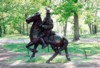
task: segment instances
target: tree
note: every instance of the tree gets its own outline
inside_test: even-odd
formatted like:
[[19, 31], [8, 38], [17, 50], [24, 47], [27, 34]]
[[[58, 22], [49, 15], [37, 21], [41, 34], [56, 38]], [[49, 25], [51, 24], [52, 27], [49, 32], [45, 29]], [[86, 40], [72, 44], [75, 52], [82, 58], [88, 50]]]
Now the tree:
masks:
[[90, 32], [90, 34], [96, 34], [97, 32], [97, 24], [98, 26], [97, 21], [97, 19], [98, 15], [97, 17], [98, 8], [99, 0], [89, 0], [85, 1], [85, 10], [86, 14], [85, 23], [88, 24]]
[[2, 35], [2, 29], [0, 25], [0, 38]]
[[7, 19], [8, 15], [7, 12], [8, 14], [8, 12], [11, 8], [12, 7], [8, 5], [12, 4], [10, 2], [10, 0], [5, 0], [7, 1], [1, 0], [0, 5], [1, 3], [0, 10], [0, 36], [1, 36], [6, 33], [6, 24], [8, 24], [4, 21], [8, 21], [8, 17]]
[[16, 33], [25, 34], [25, 35], [29, 33], [29, 31], [30, 25], [29, 27], [27, 23], [26, 25], [25, 19], [30, 15], [34, 14], [34, 13], [39, 11], [41, 7], [42, 8], [44, 6], [51, 6], [51, 0], [0, 0], [0, 6], [1, 4], [0, 9], [0, 37], [2, 33], [3, 35], [6, 34], [11, 34]]
[[[82, 9], [82, 6], [79, 2], [78, 4], [78, 0], [65, 0], [67, 1], [63, 1], [58, 7], [57, 6], [55, 10], [56, 10], [55, 14], [59, 14], [59, 19], [63, 22], [64, 22], [67, 21], [70, 16], [74, 16], [74, 36], [73, 40], [75, 41], [79, 40], [79, 24], [78, 17], [78, 13], [80, 9], [81, 7]], [[67, 23], [68, 22], [66, 22], [66, 23]]]
[[73, 41], [75, 41], [79, 40], [79, 22], [78, 19], [79, 21], [78, 16], [77, 12], [74, 12], [74, 36]]

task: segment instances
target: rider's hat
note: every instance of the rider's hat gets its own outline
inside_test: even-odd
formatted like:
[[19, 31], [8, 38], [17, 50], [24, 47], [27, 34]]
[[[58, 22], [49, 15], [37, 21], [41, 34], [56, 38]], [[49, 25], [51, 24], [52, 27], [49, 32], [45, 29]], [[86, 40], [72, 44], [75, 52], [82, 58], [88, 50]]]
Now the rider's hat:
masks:
[[38, 12], [36, 13], [34, 14], [36, 15], [38, 15], [42, 14]]
[[50, 13], [50, 8], [46, 8], [46, 13]]

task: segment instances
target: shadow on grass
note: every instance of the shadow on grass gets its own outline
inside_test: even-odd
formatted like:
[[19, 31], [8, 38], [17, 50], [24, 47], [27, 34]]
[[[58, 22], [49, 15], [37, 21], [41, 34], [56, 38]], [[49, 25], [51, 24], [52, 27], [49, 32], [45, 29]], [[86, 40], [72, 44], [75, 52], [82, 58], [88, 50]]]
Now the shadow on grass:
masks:
[[[41, 45], [39, 45], [38, 49], [38, 53], [36, 54], [40, 55], [34, 58], [30, 61], [29, 60], [30, 56], [27, 56], [27, 49], [25, 47], [26, 44], [7, 44], [3, 46], [4, 48], [14, 52], [18, 52], [22, 54], [25, 54], [23, 55], [14, 57], [9, 60], [10, 62], [12, 59], [12, 62], [17, 60], [21, 60], [22, 62], [31, 63], [45, 63], [48, 58], [49, 60], [49, 56], [46, 56], [47, 58], [40, 56], [43, 54], [49, 54], [47, 53], [52, 54], [53, 54], [53, 52], [51, 48], [50, 49], [48, 53], [48, 48], [42, 49], [41, 50]], [[76, 57], [77, 60], [79, 58], [84, 60], [84, 51], [85, 50], [87, 55], [91, 55], [98, 54], [100, 53], [100, 46], [97, 46], [99, 45], [95, 43], [93, 44], [92, 44], [88, 43], [90, 44], [84, 43], [70, 43], [68, 47], [69, 54], [82, 54], [83, 56], [83, 57]], [[56, 58], [51, 62], [58, 63], [62, 63], [67, 62], [65, 57], [61, 57], [59, 58], [60, 57]], [[75, 59], [75, 55], [73, 58]]]
[[[37, 56], [33, 58], [30, 60], [30, 57], [25, 55], [18, 55], [20, 56], [13, 57], [7, 60], [7, 62], [11, 64], [15, 63], [15, 62], [20, 60], [22, 63], [46, 63], [46, 62], [50, 57], [52, 55], [47, 56], [49, 55], [43, 55]], [[66, 58], [62, 56], [58, 56], [52, 60], [51, 63], [64, 63], [68, 62]]]
[[84, 43], [70, 43], [68, 47], [69, 52], [72, 53], [84, 54], [84, 49], [86, 52], [86, 53], [90, 55], [91, 54], [92, 55], [100, 53], [100, 46], [97, 45], [99, 44], [93, 43], [88, 43], [90, 44]]

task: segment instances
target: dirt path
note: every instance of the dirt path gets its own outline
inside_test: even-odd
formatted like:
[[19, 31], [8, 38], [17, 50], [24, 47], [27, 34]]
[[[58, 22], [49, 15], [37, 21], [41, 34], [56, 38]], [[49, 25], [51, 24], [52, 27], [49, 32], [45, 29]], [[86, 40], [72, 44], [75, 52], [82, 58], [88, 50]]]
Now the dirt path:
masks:
[[[54, 64], [56, 63], [49, 64], [45, 64], [47, 63], [43, 64], [39, 64], [31, 63], [26, 63], [22, 62], [19, 60], [17, 60], [12, 63], [9, 61], [8, 60], [14, 57], [16, 57], [20, 55], [22, 55], [22, 54], [11, 52], [7, 50], [2, 47], [3, 45], [4, 44], [9, 42], [7, 42], [8, 40], [4, 41], [4, 39], [1, 43], [0, 41], [0, 68], [79, 68], [83, 67], [90, 68], [88, 67], [95, 68], [97, 67], [100, 68], [100, 54], [91, 56], [89, 57], [93, 59], [89, 60], [73, 60], [73, 58], [71, 62], [64, 63], [60, 63]], [[11, 40], [10, 39], [11, 42], [10, 43], [15, 43], [15, 42], [16, 41], [16, 43], [21, 43], [24, 41], [24, 43], [30, 42], [28, 41], [30, 40], [25, 41], [25, 40], [21, 41], [20, 39], [20, 42], [17, 42], [17, 40]]]

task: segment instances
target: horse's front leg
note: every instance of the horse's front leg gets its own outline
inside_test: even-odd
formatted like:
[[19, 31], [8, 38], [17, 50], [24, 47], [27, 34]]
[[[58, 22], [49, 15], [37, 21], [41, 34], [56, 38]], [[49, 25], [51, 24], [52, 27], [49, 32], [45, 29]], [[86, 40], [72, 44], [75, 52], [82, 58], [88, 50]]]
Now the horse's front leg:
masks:
[[31, 57], [30, 58], [31, 60], [34, 56], [35, 58], [35, 53], [38, 52], [37, 49], [38, 45], [36, 44], [34, 44], [34, 48], [33, 48]]
[[46, 63], [50, 63], [50, 61], [54, 59], [58, 54], [59, 53], [55, 52], [52, 57], [49, 58], [46, 62]]
[[[32, 51], [32, 48], [30, 48], [33, 44], [33, 42], [29, 42], [26, 46], [27, 49], [31, 51]], [[28, 54], [29, 56], [29, 52], [28, 50]]]

